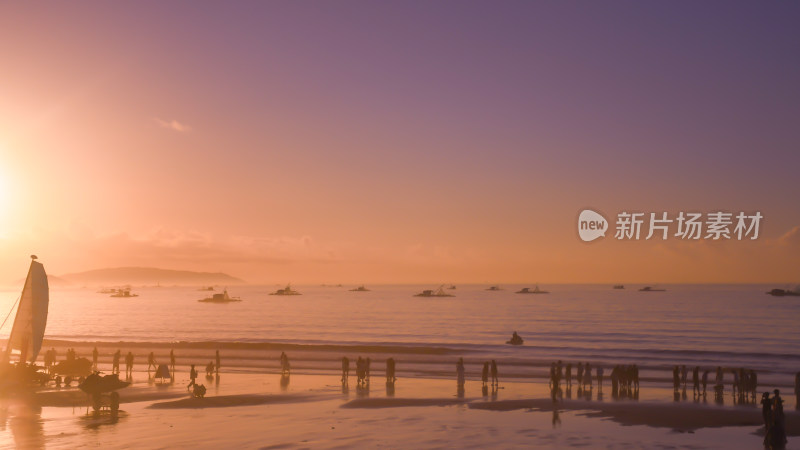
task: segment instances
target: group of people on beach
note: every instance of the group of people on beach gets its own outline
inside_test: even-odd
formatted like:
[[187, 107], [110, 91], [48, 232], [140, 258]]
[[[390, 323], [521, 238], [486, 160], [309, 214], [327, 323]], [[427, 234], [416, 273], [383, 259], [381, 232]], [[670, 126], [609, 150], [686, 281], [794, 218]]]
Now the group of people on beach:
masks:
[[[717, 397], [721, 397], [724, 390], [724, 375], [727, 370], [733, 374], [732, 395], [743, 403], [747, 400], [748, 394], [753, 402], [755, 402], [758, 380], [756, 372], [750, 369], [738, 368], [723, 369], [720, 365], [716, 367], [713, 388]], [[695, 366], [691, 372], [691, 378], [694, 397], [706, 396], [709, 379], [711, 370], [704, 370], [701, 375], [699, 366]], [[673, 388], [676, 393], [680, 390], [686, 391], [688, 383], [689, 369], [684, 365], [675, 365], [673, 368]]]
[[[370, 381], [371, 361], [371, 357], [362, 358], [360, 355], [356, 361], [356, 368], [357, 384], [362, 387], [368, 385]], [[391, 357], [386, 360], [386, 368], [385, 372], [387, 384], [394, 384], [397, 379], [396, 374], [396, 361]], [[341, 381], [343, 385], [349, 384], [349, 378], [350, 360], [347, 356], [343, 356], [341, 360]]]

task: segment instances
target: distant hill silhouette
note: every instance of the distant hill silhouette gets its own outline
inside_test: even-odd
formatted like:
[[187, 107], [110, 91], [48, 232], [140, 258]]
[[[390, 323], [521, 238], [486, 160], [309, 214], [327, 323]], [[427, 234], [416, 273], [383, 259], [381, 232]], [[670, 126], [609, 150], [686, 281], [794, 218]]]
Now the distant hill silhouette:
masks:
[[243, 284], [245, 281], [220, 272], [215, 273], [172, 270], [147, 267], [120, 267], [99, 269], [76, 273], [62, 275], [57, 278], [74, 285], [120, 285], [124, 284], [139, 285], [186, 285]]

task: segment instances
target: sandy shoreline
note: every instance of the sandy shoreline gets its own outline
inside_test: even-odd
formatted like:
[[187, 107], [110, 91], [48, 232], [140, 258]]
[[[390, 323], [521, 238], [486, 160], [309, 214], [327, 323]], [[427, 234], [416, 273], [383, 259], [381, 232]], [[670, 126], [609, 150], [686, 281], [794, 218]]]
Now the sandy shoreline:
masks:
[[[673, 403], [657, 401], [592, 401], [565, 399], [554, 404], [547, 394], [547, 386], [541, 383], [505, 382], [490, 394], [482, 391], [480, 382], [468, 382], [465, 393], [456, 392], [454, 380], [422, 378], [401, 379], [393, 386], [386, 386], [382, 378], [374, 377], [370, 386], [358, 387], [353, 378], [344, 386], [333, 376], [292, 374], [288, 379], [274, 374], [224, 373], [218, 378], [197, 380], [208, 387], [205, 399], [189, 399], [186, 389], [187, 373], [179, 372], [174, 384], [156, 385], [144, 372], [135, 372], [133, 386], [121, 390], [122, 412], [118, 421], [87, 416], [88, 397], [74, 388], [38, 392], [26, 410], [34, 410], [35, 426], [12, 434], [16, 446], [31, 438], [34, 447], [72, 448], [73, 444], [86, 442], [84, 429], [113, 430], [114, 435], [141, 441], [143, 448], [162, 448], [165, 444], [141, 438], [137, 432], [159, 433], [168, 445], [189, 445], [207, 448], [229, 445], [252, 448], [284, 444], [290, 448], [311, 446], [303, 442], [313, 436], [333, 435], [343, 428], [356, 430], [340, 443], [320, 438], [316, 446], [326, 447], [371, 445], [372, 441], [383, 442], [388, 424], [395, 426], [388, 445], [439, 447], [442, 430], [474, 422], [470, 427], [484, 430], [485, 437], [474, 436], [464, 428], [464, 435], [447, 438], [466, 447], [491, 447], [491, 433], [502, 433], [508, 446], [550, 445], [548, 439], [569, 439], [556, 446], [574, 446], [585, 441], [591, 446], [619, 441], [617, 426], [635, 429], [640, 448], [662, 440], [694, 445], [698, 448], [718, 448], [703, 436], [713, 429], [724, 429], [752, 445], [760, 428], [760, 410], [755, 407], [720, 407], [691, 403]], [[5, 427], [18, 427], [24, 416], [15, 416], [26, 399], [4, 399]], [[800, 416], [793, 411], [787, 414], [787, 426], [792, 436], [800, 435]], [[682, 440], [668, 433], [675, 431], [688, 432]], [[277, 429], [285, 438], [285, 444], [275, 442]], [[542, 422], [536, 429], [531, 428], [530, 420]], [[160, 423], [170, 423], [169, 429], [160, 429]], [[559, 430], [562, 420], [569, 432]]]

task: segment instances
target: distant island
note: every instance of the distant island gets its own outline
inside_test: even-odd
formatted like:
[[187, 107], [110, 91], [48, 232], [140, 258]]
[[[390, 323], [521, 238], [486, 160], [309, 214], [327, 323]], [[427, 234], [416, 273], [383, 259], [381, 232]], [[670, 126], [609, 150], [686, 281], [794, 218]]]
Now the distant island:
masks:
[[117, 268], [106, 268], [62, 275], [57, 277], [49, 276], [50, 281], [56, 278], [61, 282], [79, 286], [86, 285], [94, 286], [103, 285], [123, 285], [127, 284], [136, 285], [225, 285], [244, 284], [244, 280], [219, 272], [199, 272], [174, 270], [146, 267], [121, 267]]

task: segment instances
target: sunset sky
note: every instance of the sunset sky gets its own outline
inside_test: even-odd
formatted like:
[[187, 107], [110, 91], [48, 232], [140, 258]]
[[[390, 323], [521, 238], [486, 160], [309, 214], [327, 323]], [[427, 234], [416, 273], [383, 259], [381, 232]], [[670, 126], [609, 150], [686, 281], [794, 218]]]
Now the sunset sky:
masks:
[[[460, 1], [414, 2], [144, 2], [3, 3], [0, 7], [0, 283], [14, 283], [26, 275], [28, 255], [35, 252], [52, 275], [106, 267], [137, 266], [225, 272], [254, 283], [509, 282], [765, 282], [800, 283], [800, 2], [464, 2]], [[618, 211], [760, 211], [764, 217], [757, 241], [619, 242], [613, 236], [588, 244], [577, 239], [577, 213], [587, 206], [614, 216]]]

